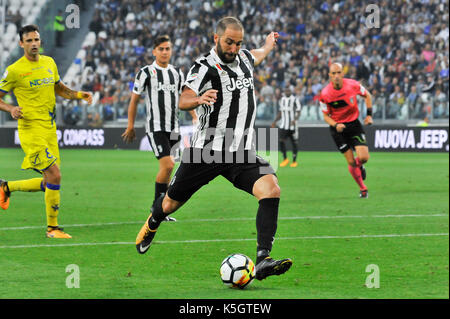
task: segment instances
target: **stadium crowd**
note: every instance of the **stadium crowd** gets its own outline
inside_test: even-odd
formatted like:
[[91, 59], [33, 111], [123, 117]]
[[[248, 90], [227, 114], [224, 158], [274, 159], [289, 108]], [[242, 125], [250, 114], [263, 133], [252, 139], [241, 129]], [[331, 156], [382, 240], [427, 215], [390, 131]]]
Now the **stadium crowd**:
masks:
[[[328, 82], [328, 65], [331, 60], [342, 63], [347, 77], [359, 80], [374, 95], [374, 119], [398, 119], [449, 118], [448, 94], [449, 84], [449, 23], [448, 0], [413, 0], [378, 1], [379, 25], [371, 27], [366, 26], [367, 5], [355, 0], [344, 0], [337, 2], [318, 0], [309, 1], [277, 0], [268, 2], [263, 0], [246, 1], [154, 0], [99, 0], [96, 4], [94, 17], [89, 27], [96, 35], [95, 45], [86, 47], [87, 54], [83, 66], [85, 76], [79, 86], [81, 90], [99, 92], [101, 105], [98, 109], [98, 114], [91, 114], [84, 119], [94, 122], [82, 124], [99, 125], [104, 121], [126, 118], [129, 98], [135, 75], [141, 67], [153, 61], [151, 52], [155, 37], [161, 34], [169, 34], [174, 44], [172, 64], [181, 67], [185, 74], [196, 57], [210, 51], [215, 23], [220, 17], [230, 15], [238, 17], [245, 27], [245, 42], [243, 46], [252, 49], [263, 45], [265, 35], [274, 29], [280, 33], [279, 48], [257, 69], [256, 80], [258, 106], [257, 119], [272, 121], [276, 113], [274, 108], [285, 87], [289, 86], [299, 96], [304, 107], [301, 120], [321, 120], [317, 99], [318, 93]], [[144, 119], [145, 112], [143, 102], [139, 110], [138, 119]], [[68, 113], [64, 116], [68, 124], [72, 114]]]

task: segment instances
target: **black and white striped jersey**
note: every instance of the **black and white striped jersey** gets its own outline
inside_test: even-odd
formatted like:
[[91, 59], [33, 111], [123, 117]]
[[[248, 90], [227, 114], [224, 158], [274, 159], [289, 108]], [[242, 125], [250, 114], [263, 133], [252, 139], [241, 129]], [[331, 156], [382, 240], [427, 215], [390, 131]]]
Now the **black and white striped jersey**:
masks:
[[209, 89], [218, 90], [216, 102], [212, 106], [204, 104], [195, 109], [199, 120], [192, 137], [190, 145], [194, 148], [209, 148], [215, 151], [222, 151], [235, 152], [239, 150], [254, 150], [254, 126], [256, 111], [253, 74], [255, 58], [249, 50], [241, 49], [232, 63], [224, 63], [218, 56], [213, 47], [210, 52], [197, 59], [187, 75], [185, 85], [191, 89], [199, 96]]
[[133, 89], [133, 93], [141, 95], [145, 92], [146, 114], [147, 112], [146, 129], [147, 133], [160, 131], [167, 132], [179, 132], [179, 127], [178, 114], [179, 110], [178, 106], [181, 87], [184, 81], [184, 76], [181, 70], [169, 64], [166, 68], [159, 67], [155, 61], [150, 65], [143, 67], [136, 76]]
[[279, 110], [281, 114], [281, 118], [279, 122], [279, 128], [287, 130], [296, 130], [297, 126], [297, 120], [294, 125], [292, 122], [297, 119], [295, 114], [301, 112], [301, 105], [300, 101], [298, 97], [294, 95], [286, 96], [284, 95], [279, 101]]

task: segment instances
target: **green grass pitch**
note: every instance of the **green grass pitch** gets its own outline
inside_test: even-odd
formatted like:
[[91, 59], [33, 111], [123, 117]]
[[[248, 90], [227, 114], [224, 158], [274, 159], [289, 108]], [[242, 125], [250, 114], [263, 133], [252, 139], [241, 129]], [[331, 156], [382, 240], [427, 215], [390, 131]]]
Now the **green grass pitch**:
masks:
[[[0, 298], [141, 298], [238, 299], [401, 298], [449, 298], [449, 154], [373, 153], [367, 166], [367, 183], [370, 193], [369, 199], [360, 199], [358, 188], [348, 172], [343, 156], [336, 152], [299, 152], [299, 167], [278, 168], [277, 173], [282, 190], [277, 235], [272, 253], [273, 258], [292, 257], [294, 264], [286, 274], [254, 282], [244, 290], [231, 289], [222, 284], [219, 274], [220, 263], [229, 253], [243, 253], [255, 260], [256, 232], [255, 220], [257, 201], [249, 195], [236, 189], [223, 178], [219, 177], [194, 195], [189, 202], [173, 215], [179, 222], [162, 224], [148, 253], [140, 256], [134, 246], [135, 236], [148, 215], [154, 192], [154, 180], [158, 165], [152, 153], [120, 150], [97, 151], [79, 150], [62, 150], [62, 179], [60, 223], [74, 238], [70, 240], [45, 239], [44, 193], [13, 193], [9, 210], [0, 212]], [[37, 173], [19, 170], [23, 155], [20, 149], [0, 149], [0, 178], [12, 180], [36, 177]], [[65, 272], [70, 264], [79, 268], [79, 288], [68, 288], [73, 272]], [[376, 274], [366, 267], [376, 265], [379, 271], [379, 288], [368, 288], [365, 283]]]

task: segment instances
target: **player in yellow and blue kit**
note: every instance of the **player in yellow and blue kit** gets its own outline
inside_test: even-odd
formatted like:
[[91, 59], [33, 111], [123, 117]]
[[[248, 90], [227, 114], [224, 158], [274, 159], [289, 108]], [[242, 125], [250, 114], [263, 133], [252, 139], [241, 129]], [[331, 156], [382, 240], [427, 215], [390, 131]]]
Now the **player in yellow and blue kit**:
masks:
[[[50, 57], [38, 54], [41, 43], [38, 26], [30, 25], [21, 28], [19, 32], [20, 39], [19, 44], [24, 50], [24, 56], [8, 67], [0, 80], [0, 110], [10, 113], [13, 119], [18, 119], [18, 129], [20, 142], [25, 155], [22, 165], [22, 169], [32, 169], [41, 173], [42, 177], [25, 180], [9, 181], [0, 180], [0, 207], [5, 210], [9, 207], [10, 194], [15, 191], [22, 191], [31, 192], [44, 191], [47, 217], [47, 238], [72, 238], [69, 234], [65, 233], [58, 225], [57, 217], [59, 212], [60, 202], [60, 184], [61, 180], [60, 165], [60, 158], [56, 132], [55, 113], [56, 94], [67, 99], [83, 99], [92, 104], [92, 96], [91, 92], [74, 91], [66, 87], [59, 78], [58, 70], [54, 60]], [[17, 99], [19, 106], [15, 106], [5, 103], [2, 99], [9, 91], [13, 91]]]

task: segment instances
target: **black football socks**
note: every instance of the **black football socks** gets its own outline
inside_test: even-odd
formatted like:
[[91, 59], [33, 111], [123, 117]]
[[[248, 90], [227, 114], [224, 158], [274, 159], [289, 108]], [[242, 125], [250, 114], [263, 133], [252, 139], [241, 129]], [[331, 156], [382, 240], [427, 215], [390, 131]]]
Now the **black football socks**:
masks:
[[297, 158], [298, 149], [296, 141], [293, 139], [292, 138], [293, 152], [292, 150], [293, 154], [293, 162], [296, 162]]
[[256, 218], [257, 238], [257, 256], [256, 265], [262, 260], [269, 256], [270, 251], [271, 251], [275, 235], [277, 228], [277, 224], [279, 203], [280, 199], [278, 198], [266, 198], [260, 200]]
[[148, 221], [148, 225], [151, 230], [156, 230], [159, 226], [161, 222], [165, 219], [166, 215], [163, 211], [162, 204], [165, 194], [166, 193], [162, 193], [154, 202], [152, 208], [152, 216]]
[[155, 182], [155, 193], [154, 200], [156, 201], [161, 194], [165, 194], [168, 188], [168, 185], [164, 183], [161, 183]]
[[280, 151], [281, 151], [283, 155], [283, 159], [286, 159], [287, 157], [286, 144], [284, 140], [280, 140], [279, 145], [280, 143]]

